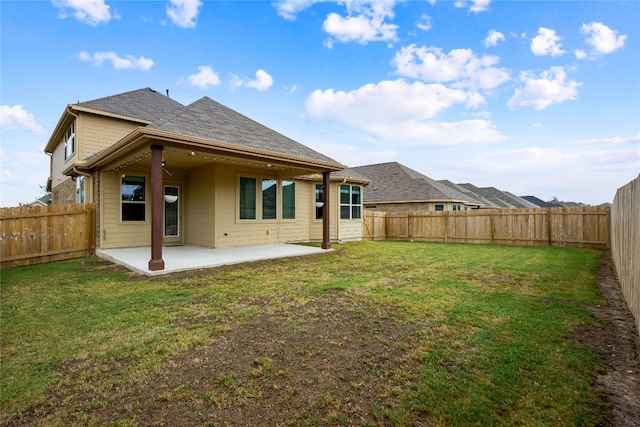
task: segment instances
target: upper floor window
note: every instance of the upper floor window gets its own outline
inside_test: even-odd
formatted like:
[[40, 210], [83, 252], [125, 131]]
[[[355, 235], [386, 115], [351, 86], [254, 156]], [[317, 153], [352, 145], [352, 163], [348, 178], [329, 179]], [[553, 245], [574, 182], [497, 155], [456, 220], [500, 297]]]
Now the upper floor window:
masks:
[[75, 152], [75, 119], [69, 127], [65, 133], [62, 140], [64, 142], [65, 154], [65, 160], [72, 156]]
[[145, 177], [141, 176], [124, 175], [122, 178], [121, 187], [121, 215], [122, 221], [146, 221], [146, 188]]
[[340, 185], [340, 219], [361, 219], [361, 187], [356, 185]]

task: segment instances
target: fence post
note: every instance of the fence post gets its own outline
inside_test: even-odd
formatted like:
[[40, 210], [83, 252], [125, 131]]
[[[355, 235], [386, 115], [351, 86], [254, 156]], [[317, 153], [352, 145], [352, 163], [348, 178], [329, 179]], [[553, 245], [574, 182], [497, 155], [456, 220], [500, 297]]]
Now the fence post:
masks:
[[545, 215], [547, 216], [547, 246], [551, 246], [551, 208], [547, 208], [545, 211]]
[[495, 222], [494, 211], [492, 208], [490, 211], [490, 225], [491, 243], [494, 244], [495, 242]]

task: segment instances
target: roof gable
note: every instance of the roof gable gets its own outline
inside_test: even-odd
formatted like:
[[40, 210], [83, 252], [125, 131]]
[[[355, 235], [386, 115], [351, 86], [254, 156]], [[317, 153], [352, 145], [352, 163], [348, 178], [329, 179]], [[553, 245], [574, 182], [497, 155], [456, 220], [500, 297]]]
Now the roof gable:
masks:
[[185, 108], [182, 104], [166, 96], [161, 94], [150, 88], [145, 88], [71, 105], [114, 114], [139, 119], [144, 121], [153, 122], [164, 119], [168, 116], [172, 116], [177, 114]]
[[268, 151], [322, 162], [338, 164], [338, 162], [275, 131], [207, 97], [203, 97], [180, 110], [174, 115], [167, 117], [163, 120], [151, 124], [147, 128], [200, 139], [242, 147]]

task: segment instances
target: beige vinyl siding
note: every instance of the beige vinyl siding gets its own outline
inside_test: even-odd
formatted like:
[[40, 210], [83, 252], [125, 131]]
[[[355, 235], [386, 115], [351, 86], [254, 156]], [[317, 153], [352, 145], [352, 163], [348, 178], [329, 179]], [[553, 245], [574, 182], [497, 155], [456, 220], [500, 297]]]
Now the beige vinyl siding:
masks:
[[76, 130], [77, 136], [77, 149], [80, 159], [84, 159], [104, 149], [113, 145], [136, 128], [140, 126], [140, 124], [117, 119], [86, 114], [82, 114], [78, 117]]
[[[100, 183], [101, 204], [100, 209], [100, 249], [145, 246], [149, 246], [151, 241], [150, 188], [150, 175], [143, 171], [129, 170], [118, 173], [101, 172]], [[121, 177], [123, 173], [131, 175], [145, 176], [146, 180], [146, 206], [145, 213], [147, 219], [143, 222], [121, 222]]]
[[362, 219], [358, 220], [340, 220], [339, 225], [339, 233], [338, 240], [347, 241], [358, 241], [362, 240], [363, 230], [363, 223]]
[[[226, 247], [296, 241], [305, 241], [309, 239], [309, 203], [310, 197], [308, 187], [304, 182], [296, 181], [296, 220], [281, 220], [281, 189], [278, 187], [278, 219], [272, 220], [261, 220], [262, 204], [260, 194], [261, 182], [262, 178], [281, 179], [270, 171], [263, 169], [248, 169], [238, 170], [228, 166], [219, 166], [216, 170], [216, 242], [215, 247]], [[238, 212], [238, 185], [240, 176], [257, 178], [257, 191], [256, 199], [257, 220], [240, 220]]]
[[[64, 143], [59, 143], [54, 150], [51, 157], [52, 167], [52, 187], [57, 187], [65, 181], [72, 178], [67, 176], [63, 175], [62, 171], [71, 166], [76, 159], [77, 151], [67, 159], [64, 158], [65, 154], [65, 150]], [[77, 147], [77, 142], [76, 143], [76, 149]]]
[[202, 166], [188, 171], [188, 182], [183, 191], [186, 196], [186, 208], [183, 214], [183, 221], [186, 221], [187, 236], [186, 241], [187, 243], [211, 247], [215, 247], [215, 214], [214, 216], [216, 190], [215, 189], [216, 184], [215, 171], [216, 167], [212, 165]]

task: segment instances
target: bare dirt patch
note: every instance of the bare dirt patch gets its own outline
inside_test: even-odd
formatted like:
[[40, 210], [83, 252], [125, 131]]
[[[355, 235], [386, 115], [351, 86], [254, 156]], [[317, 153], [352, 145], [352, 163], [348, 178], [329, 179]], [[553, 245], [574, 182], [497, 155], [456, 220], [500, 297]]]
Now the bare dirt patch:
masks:
[[597, 378], [597, 384], [604, 392], [611, 405], [613, 417], [610, 421], [610, 425], [616, 427], [640, 427], [640, 348], [638, 332], [631, 314], [627, 307], [618, 283], [615, 278], [613, 264], [610, 252], [605, 252], [601, 258], [601, 265], [597, 279], [599, 290], [608, 303], [606, 307], [588, 307], [603, 323], [602, 327], [584, 327], [579, 330], [575, 338], [580, 343], [599, 352], [605, 369]]

